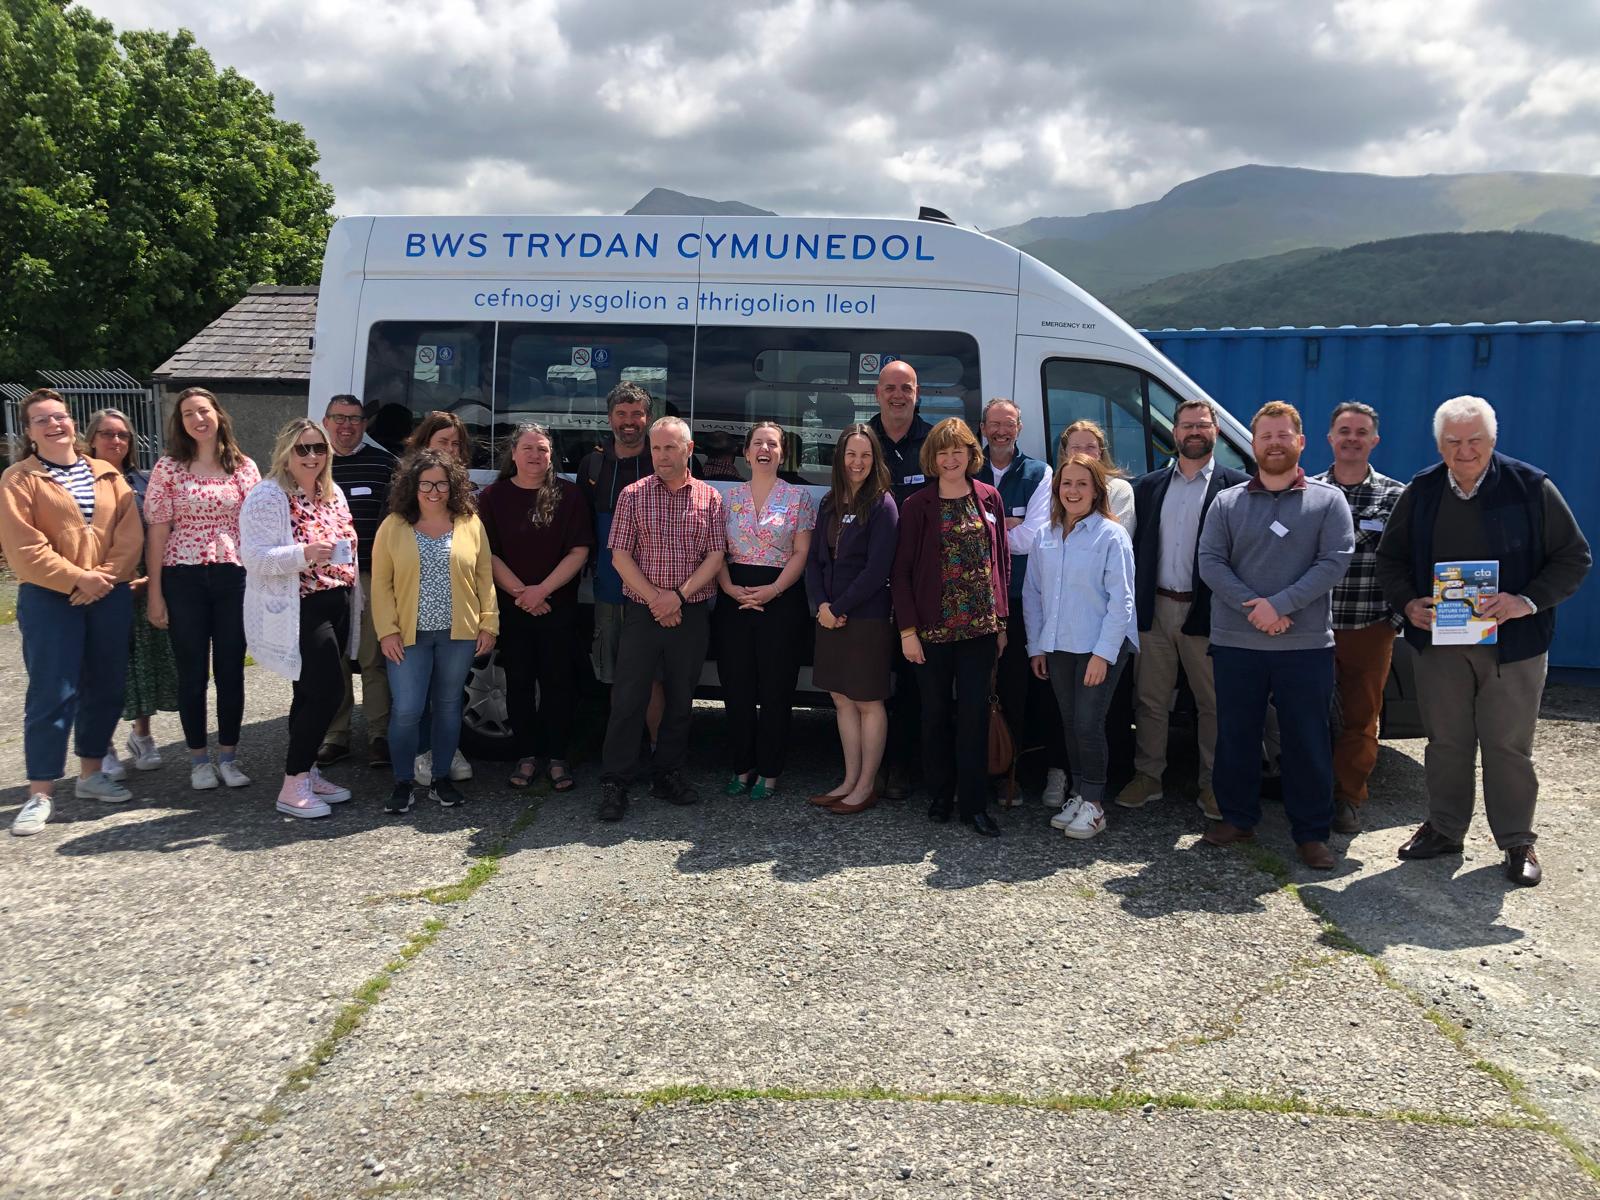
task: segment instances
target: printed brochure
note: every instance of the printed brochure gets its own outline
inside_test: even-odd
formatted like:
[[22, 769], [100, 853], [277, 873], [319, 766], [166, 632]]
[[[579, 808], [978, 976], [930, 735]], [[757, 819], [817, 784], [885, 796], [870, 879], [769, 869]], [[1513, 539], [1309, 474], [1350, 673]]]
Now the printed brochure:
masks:
[[1497, 621], [1478, 615], [1482, 602], [1498, 592], [1498, 560], [1443, 562], [1436, 563], [1434, 571], [1434, 594], [1435, 604], [1432, 640], [1434, 645], [1489, 645], [1497, 642]]

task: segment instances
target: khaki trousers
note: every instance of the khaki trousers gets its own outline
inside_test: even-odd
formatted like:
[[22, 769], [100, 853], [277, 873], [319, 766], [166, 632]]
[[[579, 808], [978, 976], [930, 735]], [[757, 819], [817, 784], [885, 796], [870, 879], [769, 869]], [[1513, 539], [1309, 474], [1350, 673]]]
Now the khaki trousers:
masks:
[[1208, 638], [1183, 634], [1181, 630], [1192, 604], [1156, 595], [1151, 630], [1141, 632], [1136, 671], [1137, 720], [1135, 769], [1160, 781], [1166, 768], [1169, 714], [1180, 666], [1188, 680], [1198, 708], [1199, 786], [1203, 789], [1211, 787], [1217, 728], [1216, 702]]
[[[391, 695], [385, 660], [381, 653], [375, 633], [372, 616], [370, 575], [362, 572], [361, 586], [367, 601], [362, 607], [357, 660], [363, 684], [362, 701], [369, 739], [387, 736], [391, 702]], [[354, 705], [353, 674], [347, 670], [344, 674], [344, 697], [323, 739], [327, 742], [347, 747], [350, 743], [352, 717]]]
[[1492, 832], [1501, 850], [1534, 843], [1532, 828], [1538, 793], [1532, 750], [1547, 667], [1547, 655], [1506, 664], [1499, 664], [1495, 645], [1432, 647], [1417, 655], [1415, 673], [1418, 705], [1428, 739], [1425, 758], [1430, 823], [1442, 834], [1456, 841], [1465, 837], [1474, 811], [1476, 762], [1481, 752], [1485, 811]]
[[1393, 625], [1386, 619], [1358, 629], [1334, 631], [1336, 680], [1342, 725], [1333, 747], [1334, 799], [1360, 807], [1368, 799], [1368, 780], [1378, 758], [1378, 731], [1384, 691], [1390, 668], [1395, 633]]

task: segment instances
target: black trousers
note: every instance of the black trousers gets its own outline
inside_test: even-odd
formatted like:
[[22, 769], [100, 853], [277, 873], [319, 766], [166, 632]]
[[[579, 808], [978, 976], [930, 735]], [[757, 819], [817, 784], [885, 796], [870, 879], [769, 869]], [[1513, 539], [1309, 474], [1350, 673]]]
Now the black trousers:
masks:
[[1011, 599], [1011, 614], [1006, 620], [1007, 644], [999, 659], [997, 678], [997, 693], [1018, 751], [1040, 744], [1044, 747], [1042, 764], [1045, 769], [1058, 768], [1067, 772], [1070, 784], [1072, 770], [1056, 698], [1049, 682], [1038, 678], [1032, 673], [1027, 650], [1027, 634], [1020, 596]]
[[988, 702], [990, 678], [996, 662], [997, 636], [988, 635], [946, 643], [922, 643], [926, 662], [917, 668], [923, 717], [922, 740], [924, 775], [928, 792], [935, 802], [947, 802], [954, 796], [963, 819], [986, 811], [988, 797], [987, 752]]
[[347, 656], [350, 620], [350, 588], [340, 588], [309, 593], [300, 599], [299, 644], [301, 663], [299, 678], [293, 683], [288, 725], [289, 740], [284, 773], [295, 776], [309, 770], [315, 761], [315, 754], [343, 700], [343, 687], [349, 664]]
[[[798, 670], [808, 638], [808, 617], [802, 586], [794, 586], [762, 611], [741, 608], [726, 594], [717, 598], [712, 620], [718, 668], [727, 713], [730, 756], [735, 772], [742, 775], [752, 770], [769, 779], [780, 776], [784, 768]], [[780, 568], [728, 563], [729, 578], [736, 586], [763, 586], [778, 579]]]
[[685, 759], [694, 691], [701, 677], [709, 641], [710, 601], [683, 605], [681, 624], [670, 628], [659, 625], [644, 604], [626, 601], [613, 679], [611, 710], [602, 751], [602, 781], [624, 786], [637, 764], [646, 711], [655, 681], [660, 677], [664, 691], [665, 704], [652, 769], [657, 776], [680, 769]]
[[207, 686], [214, 676], [217, 698], [219, 745], [232, 746], [239, 742], [244, 706], [244, 663], [246, 648], [243, 619], [245, 569], [235, 563], [165, 566], [161, 573], [161, 591], [169, 613], [169, 635], [177, 671], [179, 714], [186, 743], [191, 752], [204, 750], [208, 744]]
[[571, 655], [576, 636], [577, 615], [575, 605], [552, 609], [549, 614], [533, 617], [502, 595], [500, 613], [499, 660], [506, 673], [507, 705], [518, 757], [566, 759], [573, 732], [578, 698], [578, 680]]

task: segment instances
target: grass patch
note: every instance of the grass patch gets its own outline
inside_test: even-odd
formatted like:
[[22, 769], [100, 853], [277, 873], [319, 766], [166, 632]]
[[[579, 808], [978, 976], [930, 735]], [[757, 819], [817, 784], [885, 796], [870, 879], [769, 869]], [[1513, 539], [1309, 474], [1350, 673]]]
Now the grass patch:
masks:
[[536, 813], [536, 807], [529, 804], [494, 843], [475, 857], [472, 865], [461, 879], [449, 884], [409, 891], [368, 896], [365, 901], [368, 905], [379, 905], [392, 902], [421, 900], [438, 905], [456, 904], [468, 899], [499, 873], [502, 860], [513, 839], [533, 823]]

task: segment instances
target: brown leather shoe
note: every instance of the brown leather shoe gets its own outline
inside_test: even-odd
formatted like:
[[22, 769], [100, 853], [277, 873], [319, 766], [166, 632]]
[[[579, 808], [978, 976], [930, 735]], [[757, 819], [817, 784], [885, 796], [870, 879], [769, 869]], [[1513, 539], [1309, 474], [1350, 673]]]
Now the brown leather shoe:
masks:
[[826, 793], [811, 795], [808, 799], [808, 803], [814, 806], [823, 807], [828, 807], [843, 797]]
[[869, 793], [863, 801], [858, 804], [852, 805], [843, 803], [837, 800], [827, 806], [827, 811], [842, 815], [850, 815], [863, 812], [874, 806], [879, 798], [878, 793], [874, 791]]
[[1433, 828], [1430, 823], [1424, 822], [1398, 850], [1398, 857], [1407, 860], [1420, 860], [1446, 855], [1461, 854], [1463, 847], [1462, 842], [1453, 842]]
[[1507, 878], [1520, 886], [1530, 887], [1538, 885], [1542, 879], [1542, 870], [1532, 844], [1508, 849], [1505, 854], [1505, 871]]
[[1254, 840], [1254, 832], [1250, 829], [1242, 829], [1224, 821], [1210, 823], [1202, 836], [1202, 840], [1209, 845], [1223, 847], [1242, 842]]
[[1333, 870], [1338, 860], [1325, 843], [1320, 841], [1312, 841], [1298, 844], [1297, 848], [1300, 859], [1307, 867], [1317, 870]]
[[1336, 799], [1334, 814], [1331, 824], [1331, 831], [1342, 835], [1353, 836], [1360, 833], [1362, 829], [1359, 807], [1349, 801]]

